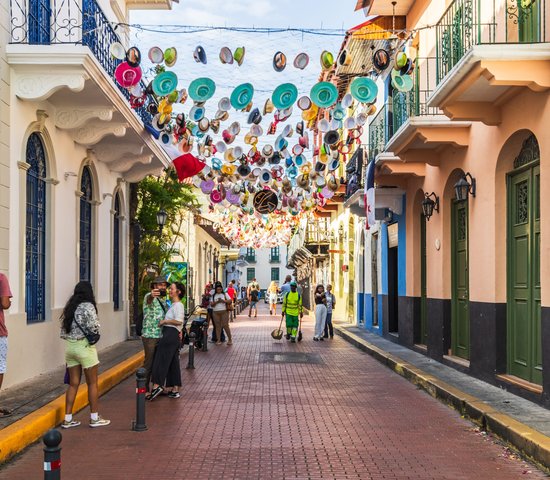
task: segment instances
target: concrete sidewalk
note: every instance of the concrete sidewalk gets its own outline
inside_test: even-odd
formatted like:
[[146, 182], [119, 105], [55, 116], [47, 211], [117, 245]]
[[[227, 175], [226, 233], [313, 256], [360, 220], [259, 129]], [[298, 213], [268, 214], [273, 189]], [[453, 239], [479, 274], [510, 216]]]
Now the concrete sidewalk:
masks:
[[465, 417], [501, 438], [523, 454], [528, 456], [547, 470], [550, 469], [550, 411], [534, 403], [456, 370], [428, 357], [360, 328], [341, 323], [335, 325], [337, 333], [346, 340], [372, 356], [434, 397], [450, 405]]
[[[32, 379], [22, 384], [0, 391], [0, 405], [10, 409], [14, 412], [12, 416], [0, 419], [0, 463], [4, 462], [17, 453], [35, 441], [49, 429], [55, 427], [62, 421], [64, 413], [64, 396], [66, 389], [64, 382], [65, 367], [61, 367]], [[143, 363], [142, 342], [138, 339], [119, 343], [100, 352], [99, 387], [102, 395], [134, 372]], [[75, 413], [87, 405], [87, 389], [85, 385], [79, 391], [75, 405]], [[81, 382], [84, 383], [84, 375]]]

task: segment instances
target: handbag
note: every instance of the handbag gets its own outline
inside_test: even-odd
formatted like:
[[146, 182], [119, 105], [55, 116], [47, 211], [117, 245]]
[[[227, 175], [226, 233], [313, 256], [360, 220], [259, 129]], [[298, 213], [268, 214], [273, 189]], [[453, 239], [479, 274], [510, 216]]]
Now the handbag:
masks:
[[98, 342], [100, 338], [100, 334], [98, 333], [87, 331], [84, 330], [76, 319], [75, 317], [74, 319], [73, 319], [77, 326], [84, 335], [90, 345], [94, 345]]

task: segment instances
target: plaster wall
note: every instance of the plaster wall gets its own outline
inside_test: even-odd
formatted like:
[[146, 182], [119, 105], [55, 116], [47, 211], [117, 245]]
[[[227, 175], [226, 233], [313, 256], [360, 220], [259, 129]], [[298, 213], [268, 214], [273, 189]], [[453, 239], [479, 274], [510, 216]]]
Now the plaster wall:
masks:
[[9, 218], [10, 172], [9, 168], [10, 162], [9, 150], [10, 144], [10, 118], [9, 111], [11, 99], [10, 98], [10, 69], [5, 56], [5, 47], [10, 38], [9, 6], [9, 2], [0, 2], [0, 272], [8, 275], [9, 251]]

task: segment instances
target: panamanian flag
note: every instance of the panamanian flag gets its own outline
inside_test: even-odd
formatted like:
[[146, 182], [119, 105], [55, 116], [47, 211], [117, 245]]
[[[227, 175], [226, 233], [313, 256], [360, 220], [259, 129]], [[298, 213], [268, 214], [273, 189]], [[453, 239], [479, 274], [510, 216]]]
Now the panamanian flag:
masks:
[[364, 198], [366, 218], [366, 229], [368, 229], [375, 224], [375, 196], [374, 179], [374, 175], [375, 161], [373, 160], [368, 163], [366, 173], [366, 178], [364, 186]]

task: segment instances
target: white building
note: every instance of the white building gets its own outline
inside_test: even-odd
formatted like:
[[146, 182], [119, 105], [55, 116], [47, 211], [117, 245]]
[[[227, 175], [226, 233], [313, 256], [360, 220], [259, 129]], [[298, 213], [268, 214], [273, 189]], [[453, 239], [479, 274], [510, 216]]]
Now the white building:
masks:
[[117, 62], [110, 56], [109, 47], [114, 41], [127, 42], [111, 24], [128, 22], [127, 13], [130, 8], [171, 8], [171, 0], [86, 0], [5, 0], [0, 4], [0, 270], [9, 277], [14, 300], [6, 318], [10, 345], [5, 386], [16, 384], [64, 364], [63, 345], [59, 338], [59, 316], [76, 283], [81, 279], [90, 280], [94, 286], [101, 325], [101, 349], [125, 340], [128, 335], [128, 234], [131, 220], [128, 216], [128, 183], [141, 180], [148, 173], [159, 173], [171, 160], [143, 126], [151, 117], [145, 109], [133, 110], [128, 101], [128, 93], [115, 83], [113, 73]]
[[287, 275], [293, 275], [293, 270], [287, 268], [287, 245], [277, 247], [260, 249], [248, 248], [241, 248], [240, 255], [239, 268], [243, 273], [241, 277], [241, 285], [246, 287], [255, 277], [259, 285], [261, 290], [266, 290], [272, 281], [276, 281], [279, 286], [283, 284]]

